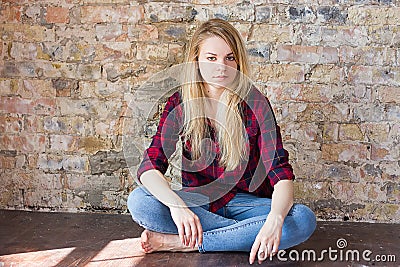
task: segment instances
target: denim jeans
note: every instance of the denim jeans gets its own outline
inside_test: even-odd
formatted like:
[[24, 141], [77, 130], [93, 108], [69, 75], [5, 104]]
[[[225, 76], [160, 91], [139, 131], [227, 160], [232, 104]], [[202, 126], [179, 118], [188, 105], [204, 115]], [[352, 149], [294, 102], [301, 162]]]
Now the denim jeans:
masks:
[[[203, 229], [203, 243], [199, 248], [199, 252], [226, 251], [242, 251], [249, 252], [257, 235], [264, 223], [271, 209], [271, 199], [267, 198], [262, 198], [246, 193], [239, 193], [227, 204], [215, 213], [208, 212], [208, 205], [199, 206], [194, 203], [198, 200], [204, 204], [204, 196], [194, 193], [190, 193], [182, 191], [175, 191], [199, 218]], [[132, 216], [133, 220], [146, 229], [157, 232], [172, 234], [178, 234], [177, 228], [172, 219], [169, 208], [158, 200], [143, 187], [138, 187], [128, 196], [128, 208]], [[284, 221], [279, 249], [285, 249], [296, 245], [307, 240], [315, 230], [316, 226], [316, 219], [314, 213], [307, 207], [301, 204], [294, 204], [288, 213]]]

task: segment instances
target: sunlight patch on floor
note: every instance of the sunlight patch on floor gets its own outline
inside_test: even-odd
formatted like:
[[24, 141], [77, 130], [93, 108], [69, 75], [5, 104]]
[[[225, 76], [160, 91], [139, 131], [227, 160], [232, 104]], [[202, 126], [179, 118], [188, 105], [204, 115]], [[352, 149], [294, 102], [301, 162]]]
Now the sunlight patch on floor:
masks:
[[0, 255], [0, 267], [16, 266], [21, 267], [49, 266], [54, 266], [61, 262], [66, 257], [76, 248], [72, 247], [70, 248], [55, 249], [47, 250], [30, 252], [20, 253], [5, 255]]

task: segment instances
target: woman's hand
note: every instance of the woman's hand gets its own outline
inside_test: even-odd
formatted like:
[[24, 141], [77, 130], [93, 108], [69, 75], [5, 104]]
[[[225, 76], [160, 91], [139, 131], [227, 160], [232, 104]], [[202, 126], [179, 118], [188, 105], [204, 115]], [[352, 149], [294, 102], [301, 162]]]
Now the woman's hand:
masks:
[[201, 224], [199, 219], [197, 215], [193, 213], [190, 209], [185, 206], [177, 206], [173, 207], [170, 207], [170, 210], [172, 218], [177, 227], [179, 236], [181, 241], [183, 245], [188, 246], [194, 248], [196, 244], [196, 239], [198, 239], [198, 245], [202, 245], [203, 232]]
[[280, 242], [281, 237], [284, 218], [279, 214], [269, 213], [266, 221], [257, 236], [252, 246], [249, 259], [249, 263], [253, 264], [254, 262], [257, 255], [259, 265], [266, 259], [271, 256], [273, 256], [277, 253]]

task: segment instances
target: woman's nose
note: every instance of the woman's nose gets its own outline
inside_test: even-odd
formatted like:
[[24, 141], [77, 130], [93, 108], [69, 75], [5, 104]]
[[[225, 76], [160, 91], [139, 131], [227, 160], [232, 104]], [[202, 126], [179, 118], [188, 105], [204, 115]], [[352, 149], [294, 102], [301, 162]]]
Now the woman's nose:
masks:
[[217, 63], [217, 69], [225, 70], [226, 68], [227, 63], [226, 62], [224, 59], [220, 59], [222, 60], [219, 60], [215, 63]]

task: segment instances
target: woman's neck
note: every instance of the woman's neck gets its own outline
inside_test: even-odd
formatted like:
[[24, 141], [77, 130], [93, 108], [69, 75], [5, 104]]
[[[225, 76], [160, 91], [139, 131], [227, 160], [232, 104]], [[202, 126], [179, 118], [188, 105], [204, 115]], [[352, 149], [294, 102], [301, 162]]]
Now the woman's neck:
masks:
[[204, 91], [205, 95], [210, 98], [217, 100], [219, 100], [221, 96], [225, 89], [220, 87], [215, 87], [211, 85], [207, 84], [205, 84]]

